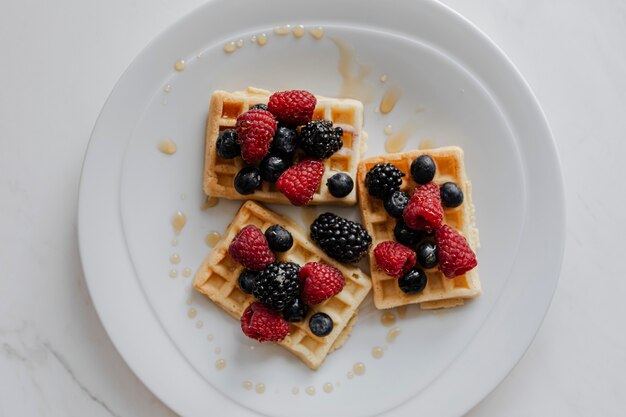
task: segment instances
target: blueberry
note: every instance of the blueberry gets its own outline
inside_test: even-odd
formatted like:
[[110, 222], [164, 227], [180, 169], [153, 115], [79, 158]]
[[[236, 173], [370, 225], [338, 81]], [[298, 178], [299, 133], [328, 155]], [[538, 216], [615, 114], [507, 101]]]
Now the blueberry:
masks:
[[323, 312], [319, 312], [310, 317], [309, 326], [313, 334], [320, 337], [326, 336], [332, 332], [333, 326], [333, 322], [329, 315]]
[[413, 180], [419, 184], [426, 184], [431, 181], [434, 177], [436, 169], [435, 163], [431, 157], [427, 155], [422, 155], [412, 161], [410, 170]]
[[418, 261], [421, 266], [426, 269], [432, 268], [436, 266], [438, 262], [437, 247], [435, 243], [430, 241], [425, 241], [418, 247], [417, 252]]
[[286, 229], [279, 225], [271, 225], [265, 232], [265, 236], [268, 242], [270, 249], [277, 252], [284, 252], [290, 249], [293, 245], [293, 239], [291, 234]]
[[268, 109], [266, 104], [264, 104], [258, 103], [260, 104], [256, 104], [251, 107], [250, 110], [258, 109], [267, 111]]
[[234, 185], [237, 192], [241, 194], [252, 194], [260, 186], [261, 182], [259, 171], [256, 167], [249, 166], [245, 167], [239, 171], [234, 180]]
[[240, 155], [240, 147], [237, 143], [237, 135], [235, 129], [228, 129], [221, 132], [220, 133], [217, 140], [216, 145], [217, 152], [220, 157], [224, 159], [231, 159], [236, 157]]
[[299, 322], [303, 320], [306, 316], [308, 312], [309, 308], [305, 303], [298, 298], [296, 298], [284, 307], [283, 316], [287, 321], [292, 322]]
[[330, 177], [327, 181], [327, 186], [330, 192], [334, 197], [341, 198], [346, 197], [352, 191], [354, 187], [354, 183], [352, 179], [349, 174], [343, 173], [337, 173]]
[[404, 210], [408, 203], [410, 198], [409, 194], [403, 191], [394, 191], [392, 195], [384, 202], [384, 206], [389, 215], [396, 218], [401, 218]]
[[427, 282], [427, 278], [426, 274], [422, 270], [418, 268], [414, 268], [409, 271], [403, 276], [398, 280], [399, 287], [404, 293], [409, 294], [416, 294], [422, 291], [426, 286]]
[[260, 175], [263, 180], [268, 182], [275, 183], [283, 172], [290, 166], [290, 162], [281, 156], [275, 155], [270, 154], [263, 159], [260, 165]]
[[279, 125], [275, 132], [273, 140], [271, 144], [271, 148], [272, 152], [284, 155], [292, 155], [295, 150], [297, 146], [297, 135], [296, 130], [283, 125]]
[[244, 293], [248, 294], [252, 294], [259, 272], [253, 271], [247, 270], [249, 269], [244, 269], [239, 276], [238, 280], [238, 284], [240, 288]]
[[412, 229], [407, 226], [402, 219], [399, 219], [396, 224], [394, 228], [394, 236], [396, 241], [408, 247], [412, 246], [416, 244], [426, 236], [424, 232]]
[[440, 191], [442, 202], [444, 206], [452, 208], [457, 207], [462, 204], [464, 199], [464, 195], [460, 187], [456, 183], [452, 182], [446, 182], [441, 186]]

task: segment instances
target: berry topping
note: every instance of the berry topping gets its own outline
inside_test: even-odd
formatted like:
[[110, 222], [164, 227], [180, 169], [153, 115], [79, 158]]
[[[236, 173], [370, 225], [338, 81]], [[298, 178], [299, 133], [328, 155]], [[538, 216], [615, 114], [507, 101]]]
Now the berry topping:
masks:
[[402, 218], [403, 211], [410, 199], [409, 193], [402, 191], [395, 191], [385, 200], [384, 205], [385, 209], [389, 215], [395, 218]]
[[341, 138], [343, 134], [342, 128], [338, 127], [333, 128], [332, 122], [327, 120], [310, 121], [307, 125], [302, 127], [300, 133], [300, 145], [307, 154], [313, 157], [324, 159], [329, 157], [342, 148], [343, 144]]
[[277, 188], [286, 196], [293, 205], [300, 206], [307, 204], [312, 199], [315, 192], [319, 186], [324, 173], [324, 166], [321, 161], [313, 159], [306, 159], [287, 169], [279, 178], [276, 183]]
[[461, 205], [464, 199], [464, 195], [460, 187], [456, 183], [452, 182], [445, 182], [440, 188], [440, 192], [442, 203], [445, 207], [453, 208]]
[[246, 294], [252, 294], [256, 281], [258, 277], [259, 273], [258, 271], [253, 271], [246, 269], [244, 269], [239, 276], [238, 281], [239, 288]]
[[317, 101], [314, 95], [304, 90], [293, 90], [289, 91], [276, 92], [270, 96], [268, 104], [268, 110], [275, 115], [279, 121], [289, 125], [295, 126], [304, 124], [311, 120]]
[[385, 163], [383, 164], [377, 164], [369, 170], [370, 171], [366, 174], [365, 183], [368, 190], [369, 194], [377, 198], [384, 200], [390, 196], [395, 191], [399, 190], [402, 183], [402, 178], [406, 175], [391, 163]]
[[309, 310], [309, 308], [303, 301], [298, 298], [294, 298], [291, 302], [287, 304], [283, 310], [283, 317], [289, 322], [299, 322], [303, 320], [306, 316]]
[[433, 180], [436, 170], [436, 166], [433, 160], [430, 156], [426, 155], [421, 155], [412, 162], [410, 167], [411, 175], [414, 181], [419, 184], [426, 184]]
[[219, 134], [216, 144], [216, 149], [219, 156], [224, 159], [231, 159], [236, 157], [240, 155], [240, 147], [237, 141], [237, 135], [234, 129], [226, 129]]
[[240, 320], [243, 333], [247, 336], [260, 342], [267, 341], [282, 341], [289, 333], [289, 325], [285, 319], [278, 313], [272, 310], [268, 307], [258, 302], [254, 302], [246, 308]]
[[270, 249], [276, 252], [284, 252], [289, 250], [293, 245], [293, 238], [290, 232], [286, 230], [286, 229], [279, 225], [271, 225], [265, 232], [265, 236], [268, 242]]
[[398, 285], [401, 290], [405, 293], [410, 295], [419, 293], [426, 287], [427, 281], [427, 276], [422, 270], [418, 268], [414, 268], [409, 271], [398, 280]]
[[320, 303], [332, 297], [340, 292], [343, 288], [345, 284], [345, 279], [342, 273], [334, 267], [317, 262], [309, 262], [300, 268], [299, 276], [303, 285], [301, 297], [306, 304], [313, 305]]
[[254, 164], [262, 160], [267, 154], [276, 129], [277, 123], [273, 115], [269, 111], [258, 109], [254, 109], [242, 114], [237, 117], [236, 130], [238, 138], [238, 142], [241, 148], [241, 155], [244, 161], [249, 164]]
[[405, 222], [410, 228], [422, 230], [430, 232], [440, 227], [443, 221], [443, 209], [440, 196], [439, 189], [435, 183], [431, 182], [416, 189], [403, 213], [403, 218]]
[[254, 193], [255, 190], [260, 187], [261, 183], [261, 179], [259, 171], [256, 167], [248, 166], [241, 169], [237, 174], [234, 180], [234, 186], [237, 192], [244, 195]]
[[395, 227], [394, 228], [394, 236], [396, 241], [406, 246], [412, 246], [416, 244], [425, 237], [425, 232], [416, 230], [410, 228], [405, 224], [403, 219], [398, 219]]
[[228, 250], [230, 257], [252, 271], [258, 271], [262, 270], [275, 260], [275, 256], [269, 247], [266, 239], [262, 231], [257, 227], [253, 225], [249, 225], [241, 229], [231, 242]]
[[311, 238], [327, 255], [341, 262], [358, 262], [368, 250], [372, 241], [371, 237], [361, 224], [345, 219], [334, 214], [328, 212], [320, 215], [310, 226]]
[[405, 246], [393, 241], [385, 241], [378, 244], [374, 250], [374, 254], [378, 268], [387, 274], [393, 277], [398, 278], [415, 266], [416, 260], [416, 255], [414, 251]]
[[258, 103], [260, 104], [256, 104], [251, 107], [250, 106], [250, 110], [263, 110], [267, 111], [268, 109], [266, 104]]
[[281, 154], [284, 156], [291, 156], [294, 152], [297, 146], [297, 134], [296, 130], [286, 126], [279, 124], [270, 147], [271, 151], [277, 154]]
[[319, 337], [324, 337], [331, 333], [334, 325], [332, 320], [328, 314], [321, 312], [319, 312], [313, 315], [312, 315], [309, 321], [309, 326], [313, 334]]
[[438, 250], [439, 266], [440, 270], [446, 277], [451, 278], [461, 275], [467, 272], [477, 266], [476, 255], [472, 250], [464, 236], [454, 229], [445, 224], [435, 232], [435, 239]]
[[438, 262], [437, 252], [437, 248], [436, 244], [430, 241], [426, 241], [417, 247], [417, 255], [419, 264], [425, 269], [429, 269], [436, 266]]
[[254, 288], [253, 295], [259, 300], [275, 310], [280, 311], [295, 298], [297, 298], [300, 292], [301, 285], [298, 273], [300, 268], [297, 264], [290, 262], [273, 262], [266, 267], [259, 275]]
[[352, 179], [349, 174], [343, 173], [337, 173], [332, 176], [328, 179], [326, 184], [328, 188], [331, 195], [337, 198], [341, 198], [345, 197], [350, 194], [354, 187], [354, 183]]
[[269, 154], [262, 161], [260, 165], [260, 176], [263, 180], [268, 182], [275, 183], [283, 172], [289, 167], [290, 161], [281, 156]]

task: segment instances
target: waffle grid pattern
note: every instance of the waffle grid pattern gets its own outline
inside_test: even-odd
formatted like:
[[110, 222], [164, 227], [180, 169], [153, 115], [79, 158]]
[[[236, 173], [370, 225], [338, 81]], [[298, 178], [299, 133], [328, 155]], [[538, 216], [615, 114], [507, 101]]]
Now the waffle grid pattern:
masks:
[[[194, 288], [205, 295], [238, 320], [247, 306], [255, 300], [253, 296], [243, 293], [236, 282], [243, 267], [228, 256], [228, 246], [236, 234], [247, 225], [252, 224], [264, 231], [273, 224], [280, 224], [291, 232], [294, 239], [294, 246], [287, 252], [278, 254], [278, 260], [295, 262], [301, 265], [313, 261], [320, 261], [338, 268], [346, 278], [345, 287], [340, 293], [328, 300], [312, 308], [305, 320], [299, 323], [291, 323], [290, 335], [278, 343], [302, 360], [311, 369], [318, 369], [328, 353], [339, 347], [347, 338], [355, 321], [358, 308], [371, 289], [371, 280], [360, 269], [339, 264], [329, 258], [309, 242], [303, 230], [290, 219], [276, 214], [249, 200], [242, 205], [223, 237], [204, 261], [194, 278]], [[321, 310], [330, 316], [334, 323], [333, 331], [327, 337], [318, 337], [312, 334], [308, 326], [308, 321], [311, 315]]]
[[[212, 96], [207, 123], [206, 138], [204, 182], [204, 190], [207, 195], [232, 199], [247, 199], [280, 204], [290, 204], [289, 200], [271, 183], [263, 182], [261, 188], [251, 195], [241, 195], [235, 189], [233, 184], [236, 174], [245, 164], [240, 157], [228, 160], [220, 158], [216, 151], [216, 142], [220, 131], [235, 127], [237, 116], [245, 112], [255, 104], [267, 104], [270, 93], [264, 90], [250, 88], [246, 91], [238, 92], [215, 91]], [[363, 121], [363, 106], [359, 101], [348, 99], [339, 99], [316, 96], [317, 104], [313, 118], [330, 120], [344, 131], [342, 138], [343, 148], [324, 161], [325, 172], [320, 185], [310, 204], [329, 204], [352, 205], [356, 204], [356, 189], [344, 198], [332, 197], [326, 185], [326, 180], [337, 172], [346, 172], [355, 178], [360, 157], [367, 135], [362, 129]]]
[[[365, 185], [365, 175], [375, 164], [389, 162], [405, 173], [401, 189], [406, 191], [414, 189], [417, 185], [410, 177], [410, 164], [418, 155], [427, 154], [433, 158], [437, 167], [436, 175], [433, 181], [439, 186], [448, 181], [453, 181], [460, 186], [465, 196], [463, 204], [456, 208], [444, 208], [445, 223], [459, 231], [467, 238], [473, 250], [477, 250], [479, 245], [478, 231], [475, 225], [474, 208], [471, 198], [471, 184], [465, 173], [462, 149], [454, 146], [427, 150], [413, 151], [370, 158], [361, 161], [358, 174], [359, 200], [362, 218], [367, 229], [373, 239], [373, 248], [382, 241], [395, 240], [393, 230], [397, 221], [386, 213], [382, 201], [370, 196]], [[386, 309], [419, 302], [422, 309], [448, 308], [463, 304], [463, 299], [478, 297], [481, 291], [477, 268], [453, 279], [446, 278], [436, 267], [425, 271], [428, 278], [427, 286], [421, 293], [414, 295], [407, 295], [400, 290], [395, 279], [377, 269], [372, 250], [369, 257], [375, 304], [378, 309]]]

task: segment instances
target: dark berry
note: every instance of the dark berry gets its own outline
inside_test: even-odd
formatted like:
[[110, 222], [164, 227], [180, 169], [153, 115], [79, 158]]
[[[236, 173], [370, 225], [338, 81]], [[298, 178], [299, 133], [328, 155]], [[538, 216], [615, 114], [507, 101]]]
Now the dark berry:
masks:
[[236, 157], [240, 155], [241, 150], [239, 145], [237, 142], [237, 135], [235, 129], [228, 129], [221, 132], [220, 133], [217, 140], [216, 145], [217, 152], [220, 157], [224, 159], [231, 159]]
[[313, 120], [302, 127], [300, 133], [300, 145], [305, 152], [309, 155], [317, 158], [324, 159], [329, 157], [339, 150], [343, 145], [341, 138], [343, 134], [342, 128], [333, 126], [332, 122], [327, 120]]
[[297, 146], [297, 134], [296, 130], [286, 126], [279, 124], [274, 136], [273, 140], [270, 146], [271, 151], [274, 153], [281, 154], [285, 156], [291, 156], [295, 150]]
[[265, 236], [268, 242], [270, 249], [276, 252], [284, 252], [290, 249], [293, 245], [293, 239], [291, 233], [281, 226], [279, 225], [271, 225], [265, 232]]
[[397, 168], [397, 167], [390, 163], [385, 163], [383, 164], [377, 164], [369, 170], [366, 175], [365, 182], [367, 188], [370, 195], [383, 200], [387, 199], [393, 192], [399, 190], [402, 183], [402, 178], [406, 175]]
[[399, 287], [404, 293], [409, 294], [416, 294], [422, 291], [426, 287], [427, 281], [427, 276], [422, 270], [418, 268], [414, 268], [408, 272], [398, 280]]
[[396, 241], [406, 246], [410, 247], [416, 244], [425, 237], [425, 233], [422, 231], [412, 229], [407, 226], [402, 219], [399, 219], [396, 224], [394, 228], [394, 236]]
[[429, 241], [425, 241], [418, 247], [417, 251], [418, 261], [421, 266], [425, 269], [429, 269], [434, 267], [438, 264], [437, 248], [436, 243]]
[[267, 111], [268, 109], [266, 104], [258, 103], [260, 104], [256, 104], [251, 107], [250, 110], [258, 109]]
[[332, 213], [327, 212], [320, 215], [310, 226], [311, 238], [327, 255], [341, 262], [348, 262], [346, 263], [358, 262], [367, 251], [372, 243], [371, 237], [361, 224], [342, 218]]
[[446, 207], [452, 208], [457, 207], [462, 204], [464, 199], [464, 195], [460, 187], [456, 183], [452, 182], [446, 182], [441, 186], [440, 191], [441, 198], [442, 204]]
[[343, 173], [337, 173], [330, 177], [327, 181], [327, 186], [332, 196], [339, 198], [346, 197], [352, 191], [354, 187], [354, 183], [352, 179], [349, 174]]
[[388, 214], [393, 217], [397, 218], [401, 218], [404, 210], [410, 199], [409, 193], [402, 191], [394, 191], [389, 198], [384, 201], [384, 206]]
[[331, 333], [334, 325], [332, 320], [328, 314], [321, 312], [319, 312], [313, 315], [312, 315], [309, 321], [309, 326], [313, 334], [320, 337], [326, 336]]
[[237, 192], [241, 194], [252, 194], [259, 187], [261, 183], [261, 179], [259, 171], [256, 167], [249, 166], [245, 167], [239, 171], [234, 180], [234, 186]]
[[258, 271], [253, 271], [246, 269], [244, 269], [239, 276], [238, 281], [239, 286], [242, 291], [247, 294], [252, 294], [256, 281], [258, 277], [259, 273]]
[[260, 272], [253, 290], [253, 295], [260, 301], [277, 311], [280, 311], [295, 298], [300, 294], [301, 283], [298, 275], [300, 267], [296, 264], [291, 262], [273, 262], [267, 266], [267, 268]]
[[263, 159], [260, 165], [260, 175], [263, 180], [268, 182], [275, 183], [283, 172], [289, 167], [290, 161], [286, 160], [284, 157], [270, 154]]
[[426, 184], [431, 181], [434, 177], [436, 169], [436, 165], [431, 157], [427, 155], [421, 155], [414, 160], [411, 164], [411, 175], [414, 181], [421, 185]]
[[309, 311], [309, 307], [299, 298], [295, 298], [289, 303], [285, 307], [283, 311], [283, 316], [287, 321], [292, 322], [298, 322], [303, 321]]

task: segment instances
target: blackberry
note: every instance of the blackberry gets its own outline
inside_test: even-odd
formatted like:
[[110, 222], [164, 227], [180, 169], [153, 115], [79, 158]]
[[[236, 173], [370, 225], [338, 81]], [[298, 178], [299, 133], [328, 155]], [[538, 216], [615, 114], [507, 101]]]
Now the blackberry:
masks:
[[251, 107], [250, 110], [259, 109], [267, 111], [268, 109], [266, 104], [258, 103], [260, 104], [256, 104]]
[[367, 188], [370, 195], [383, 200], [385, 200], [392, 195], [391, 194], [399, 189], [402, 183], [402, 178], [406, 175], [391, 163], [386, 163], [382, 164], [377, 164], [369, 170], [366, 175], [365, 182]]
[[219, 156], [224, 159], [231, 159], [236, 157], [240, 155], [240, 147], [237, 141], [237, 135], [235, 129], [227, 129], [219, 133], [216, 143], [216, 149]]
[[273, 262], [266, 267], [258, 276], [253, 290], [253, 295], [260, 301], [277, 311], [280, 311], [294, 299], [297, 298], [300, 292], [301, 284], [298, 275], [300, 266], [291, 262]]
[[372, 238], [363, 227], [362, 225], [327, 212], [320, 215], [310, 226], [311, 238], [327, 255], [341, 262], [351, 263], [359, 261], [369, 248], [372, 242]]
[[309, 155], [317, 158], [324, 159], [329, 157], [340, 149], [343, 145], [341, 138], [343, 134], [342, 128], [338, 127], [333, 128], [332, 122], [327, 120], [314, 120], [301, 128], [300, 135], [300, 145], [305, 152]]
[[388, 214], [393, 217], [398, 218], [402, 218], [404, 208], [406, 207], [410, 199], [409, 193], [402, 191], [395, 191], [384, 201], [384, 207]]

